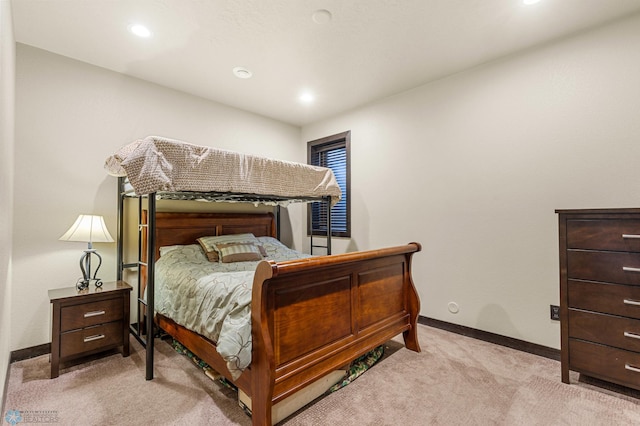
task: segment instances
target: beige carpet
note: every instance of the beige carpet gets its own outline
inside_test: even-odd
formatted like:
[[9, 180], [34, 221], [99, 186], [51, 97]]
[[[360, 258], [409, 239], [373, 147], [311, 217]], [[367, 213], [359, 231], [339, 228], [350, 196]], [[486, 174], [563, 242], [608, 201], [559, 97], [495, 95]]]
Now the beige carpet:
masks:
[[[283, 422], [287, 425], [543, 425], [640, 425], [640, 392], [620, 393], [578, 380], [578, 374], [572, 374], [572, 385], [561, 384], [559, 362], [424, 326], [418, 326], [423, 353], [417, 354], [402, 348], [396, 341], [389, 342], [386, 356], [369, 371], [344, 389], [319, 399]], [[63, 369], [59, 378], [50, 381], [48, 355], [11, 364], [6, 410], [19, 410], [27, 415], [53, 414], [59, 425], [250, 425], [251, 421], [238, 406], [234, 392], [209, 379], [185, 357], [175, 353], [168, 343], [157, 342], [156, 380], [144, 381], [144, 352], [132, 338], [132, 354], [128, 359], [115, 354]]]

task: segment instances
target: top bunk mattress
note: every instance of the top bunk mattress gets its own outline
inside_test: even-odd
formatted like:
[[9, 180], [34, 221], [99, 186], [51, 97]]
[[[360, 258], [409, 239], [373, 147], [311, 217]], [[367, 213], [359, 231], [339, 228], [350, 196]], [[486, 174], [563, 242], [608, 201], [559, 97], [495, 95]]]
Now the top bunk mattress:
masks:
[[105, 160], [105, 168], [111, 176], [126, 176], [137, 195], [145, 195], [158, 192], [214, 192], [248, 194], [293, 199], [331, 197], [331, 206], [335, 205], [341, 198], [341, 190], [331, 169], [299, 163], [278, 160], [209, 147], [194, 145], [186, 142], [155, 136], [149, 136], [126, 145]]

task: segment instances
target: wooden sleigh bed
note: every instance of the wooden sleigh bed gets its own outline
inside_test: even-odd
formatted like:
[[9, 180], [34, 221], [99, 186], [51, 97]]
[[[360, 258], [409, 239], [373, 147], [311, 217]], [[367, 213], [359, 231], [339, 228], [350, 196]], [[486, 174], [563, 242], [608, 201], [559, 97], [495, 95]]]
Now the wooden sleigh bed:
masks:
[[[253, 425], [271, 425], [272, 406], [308, 385], [402, 333], [407, 348], [420, 352], [416, 327], [419, 310], [419, 300], [411, 278], [411, 256], [422, 248], [416, 242], [403, 246], [376, 250], [310, 258], [278, 263], [263, 260], [258, 266], [254, 278], [251, 309], [252, 325], [252, 364], [235, 381], [212, 341], [177, 324], [169, 318], [158, 314], [155, 318], [157, 325], [251, 397]], [[213, 228], [225, 233], [251, 232], [257, 236], [274, 236], [273, 215], [257, 214], [156, 213], [156, 240], [159, 245], [189, 244]]]
[[[271, 425], [274, 405], [398, 335], [403, 334], [406, 348], [420, 352], [416, 328], [420, 305], [411, 274], [412, 254], [421, 250], [419, 242], [400, 246], [344, 254], [320, 256], [280, 262], [263, 260], [257, 263], [251, 293], [251, 364], [238, 376], [230, 372], [224, 359], [218, 354], [215, 342], [180, 325], [170, 318], [160, 314], [146, 316], [146, 330], [152, 330], [156, 325], [177, 340], [251, 398], [253, 425]], [[142, 227], [139, 252], [141, 259], [137, 264], [124, 264], [122, 255], [123, 203], [127, 193], [120, 179], [118, 262], [118, 279], [125, 268], [138, 267], [138, 302], [146, 304], [146, 311], [154, 313], [154, 266], [160, 247], [193, 244], [197, 238], [209, 235], [251, 233], [258, 237], [266, 236], [277, 237], [277, 220], [273, 214], [170, 213], [156, 211], [156, 192], [146, 191], [148, 218]], [[153, 379], [154, 333], [141, 338], [132, 325], [132, 332], [146, 347], [147, 379]], [[278, 201], [301, 198], [270, 194], [267, 198]], [[143, 211], [141, 198], [138, 210]], [[325, 199], [332, 195], [321, 194]]]

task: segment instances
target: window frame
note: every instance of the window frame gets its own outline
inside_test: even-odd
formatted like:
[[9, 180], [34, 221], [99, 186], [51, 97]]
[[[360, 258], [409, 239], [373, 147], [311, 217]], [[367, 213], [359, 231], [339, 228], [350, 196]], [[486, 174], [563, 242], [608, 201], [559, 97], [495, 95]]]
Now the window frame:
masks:
[[[350, 140], [351, 130], [333, 135], [307, 142], [307, 163], [311, 165], [313, 155], [320, 151], [344, 148], [346, 153], [345, 171], [346, 177], [345, 188], [343, 188], [343, 197], [346, 201], [345, 212], [345, 216], [346, 231], [336, 231], [332, 225], [331, 237], [351, 238], [351, 182], [350, 165], [351, 161], [350, 148]], [[313, 230], [313, 220], [312, 215], [313, 203], [309, 203], [307, 210], [307, 235], [320, 236], [327, 237], [327, 232], [322, 230], [317, 229]]]

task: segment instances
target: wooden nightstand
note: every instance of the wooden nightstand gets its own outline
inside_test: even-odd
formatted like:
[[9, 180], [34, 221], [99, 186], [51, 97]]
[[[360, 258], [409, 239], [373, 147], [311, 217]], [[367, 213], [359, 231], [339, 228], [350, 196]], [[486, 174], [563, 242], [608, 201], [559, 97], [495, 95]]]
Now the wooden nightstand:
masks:
[[122, 353], [123, 357], [129, 356], [130, 349], [129, 342], [129, 326], [130, 294], [132, 287], [122, 280], [115, 282], [106, 282], [98, 288], [91, 284], [88, 289], [80, 290], [72, 287], [49, 290], [48, 295], [53, 308], [51, 355], [51, 378], [58, 378], [60, 361], [62, 362], [122, 346]]

